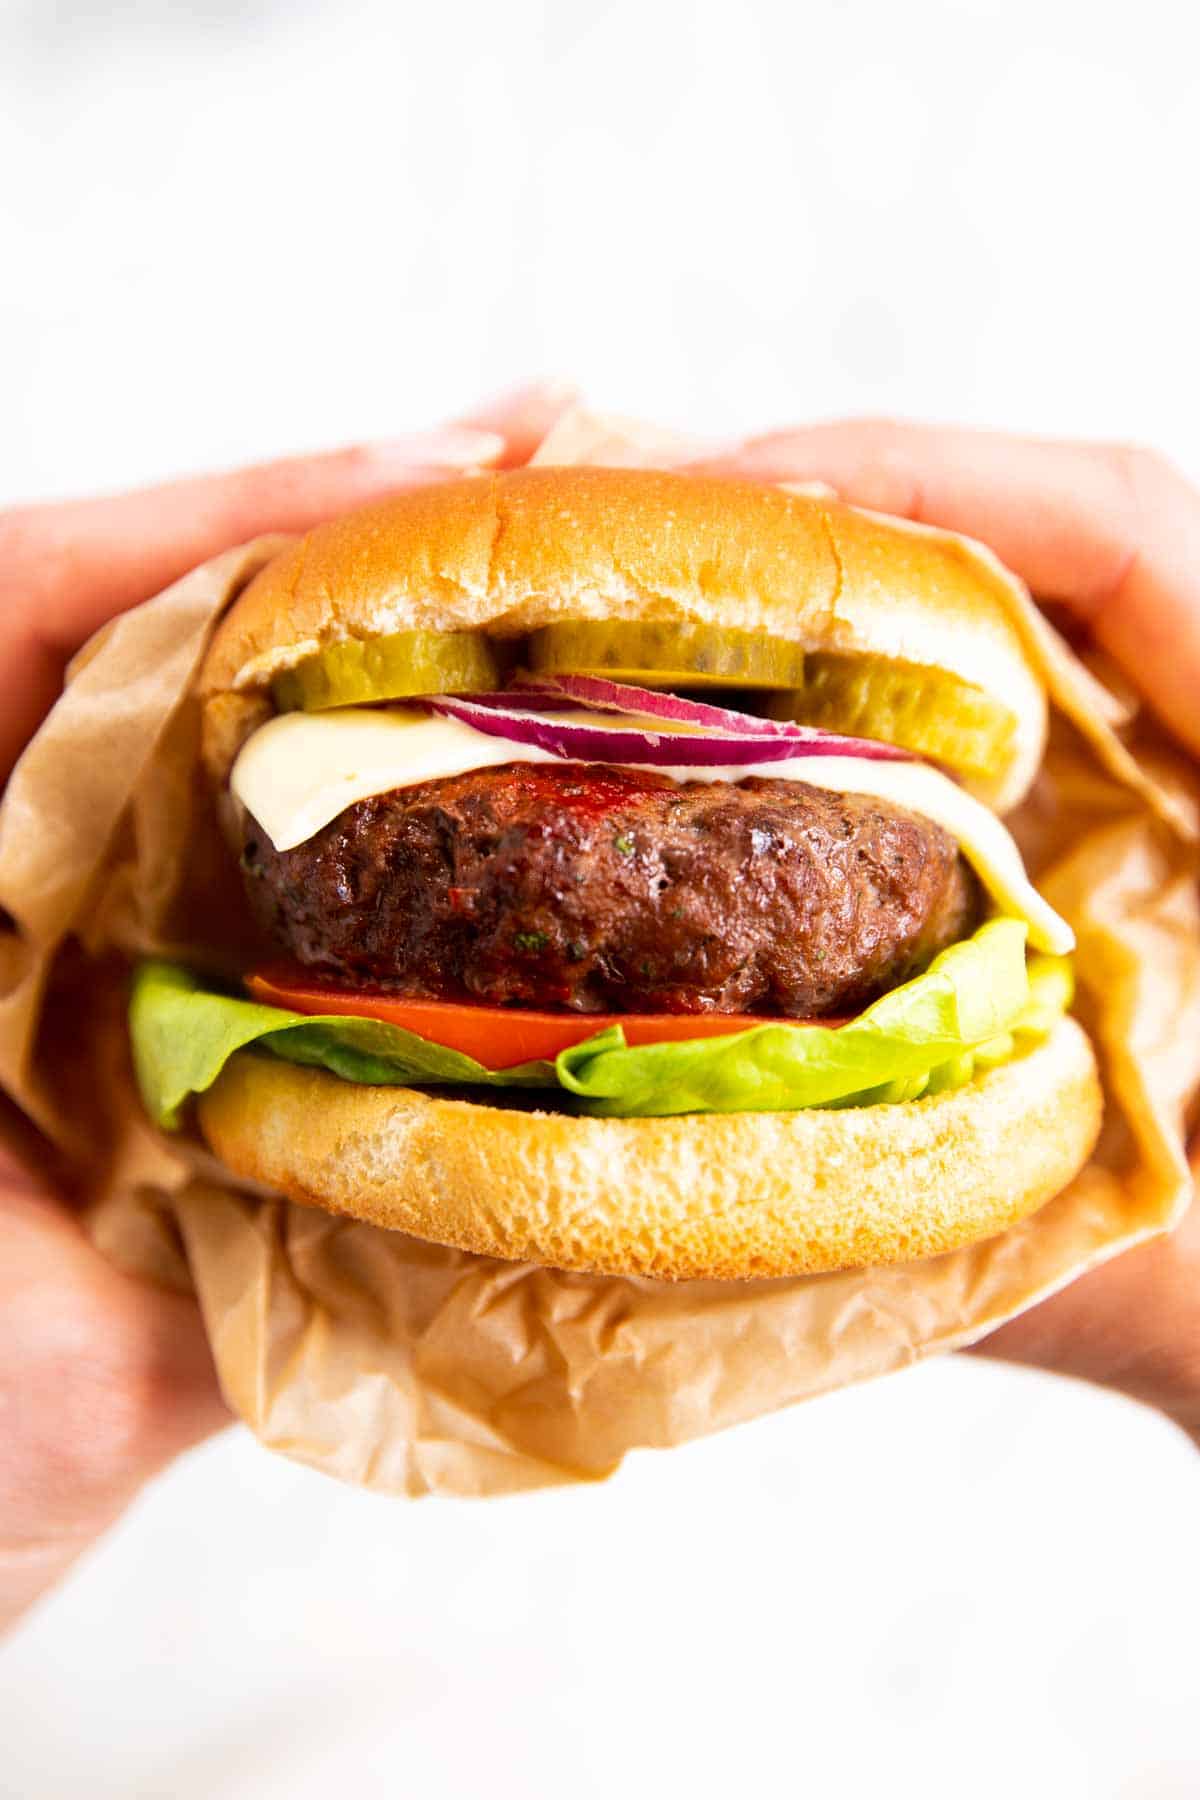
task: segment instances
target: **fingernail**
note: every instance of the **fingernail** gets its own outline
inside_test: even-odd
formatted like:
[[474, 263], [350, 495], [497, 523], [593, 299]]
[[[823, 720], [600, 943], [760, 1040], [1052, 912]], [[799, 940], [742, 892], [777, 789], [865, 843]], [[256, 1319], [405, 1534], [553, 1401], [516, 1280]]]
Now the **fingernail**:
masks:
[[774, 484], [785, 491], [801, 497], [819, 500], [837, 500], [839, 496], [838, 490], [826, 481], [805, 479], [796, 481], [780, 480]]
[[580, 391], [574, 382], [558, 377], [535, 379], [512, 386], [488, 397], [471, 409], [472, 413], [484, 416], [494, 412], [504, 412], [536, 403], [549, 408], [563, 406], [578, 399]]
[[717, 461], [731, 458], [743, 453], [747, 440], [743, 439], [730, 439], [726, 440], [705, 440], [702, 451], [695, 460]]
[[744, 440], [730, 440], [702, 444], [677, 465], [682, 468], [693, 468], [701, 473], [711, 468], [717, 470], [744, 457]]
[[371, 454], [382, 463], [409, 468], [434, 467], [460, 468], [487, 464], [496, 460], [505, 448], [505, 439], [499, 433], [466, 426], [445, 426], [421, 433], [415, 433], [373, 444], [369, 448]]

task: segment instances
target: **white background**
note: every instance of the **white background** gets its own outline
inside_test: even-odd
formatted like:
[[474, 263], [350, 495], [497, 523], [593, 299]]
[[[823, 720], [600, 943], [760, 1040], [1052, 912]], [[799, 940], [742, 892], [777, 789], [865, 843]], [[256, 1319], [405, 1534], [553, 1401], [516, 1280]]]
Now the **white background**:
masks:
[[[0, 0], [0, 499], [92, 489], [414, 427], [535, 371], [574, 375], [600, 403], [716, 435], [819, 414], [876, 410], [1153, 441], [1200, 472], [1196, 231], [1200, 136], [1199, 47], [1186, 0], [661, 4], [638, 0], [404, 4]], [[1200, 1462], [1163, 1423], [1109, 1397], [978, 1363], [944, 1363], [667, 1455], [634, 1457], [610, 1485], [485, 1504], [388, 1502], [338, 1488], [230, 1434], [175, 1469], [8, 1649], [0, 1679], [0, 1793], [15, 1796], [457, 1796], [899, 1794], [1163, 1800], [1200, 1793]]]

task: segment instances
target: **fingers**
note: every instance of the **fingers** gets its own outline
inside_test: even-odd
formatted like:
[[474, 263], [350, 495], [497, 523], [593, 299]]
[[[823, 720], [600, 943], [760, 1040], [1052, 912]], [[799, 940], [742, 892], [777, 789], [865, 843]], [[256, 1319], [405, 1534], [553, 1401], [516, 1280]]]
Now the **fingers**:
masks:
[[561, 385], [540, 384], [525, 388], [482, 407], [476, 419], [376, 444], [281, 460], [215, 476], [194, 477], [129, 494], [82, 501], [23, 507], [0, 516], [0, 780], [54, 702], [70, 655], [107, 619], [160, 591], [184, 573], [226, 548], [266, 532], [299, 532], [328, 517], [403, 489], [433, 482], [480, 467], [522, 461], [573, 396]]
[[1200, 1444], [1200, 1208], [1194, 1206], [1174, 1233], [1134, 1249], [1078, 1280], [1052, 1298], [1012, 1320], [973, 1348], [976, 1353], [1045, 1369], [1120, 1391], [1169, 1415]]
[[10, 610], [15, 609], [41, 644], [69, 655], [109, 616], [156, 592], [218, 551], [267, 531], [301, 532], [320, 520], [402, 488], [418, 485], [498, 459], [506, 445], [500, 433], [453, 425], [431, 433], [320, 455], [289, 458], [225, 474], [190, 478], [124, 495], [21, 509], [0, 521], [4, 553], [0, 577]]
[[[265, 532], [301, 530], [321, 517], [424, 476], [402, 449], [397, 460], [374, 451], [342, 451], [330, 456], [291, 459], [227, 475], [190, 479], [121, 496], [21, 508], [0, 517], [0, 781], [5, 777], [60, 693], [65, 667], [77, 648], [109, 618], [149, 597], [220, 550]], [[491, 451], [502, 440], [475, 435], [470, 441]]]
[[1119, 582], [1129, 562], [1130, 495], [1122, 489], [1116, 454], [1099, 446], [1061, 444], [966, 430], [867, 420], [826, 424], [758, 439], [720, 459], [721, 468], [772, 481], [822, 478], [851, 503], [981, 537], [1042, 596], [1090, 604]]
[[56, 1582], [85, 1547], [110, 1525], [148, 1479], [176, 1455], [229, 1423], [198, 1309], [192, 1299], [136, 1281], [102, 1258], [72, 1217], [19, 1161], [0, 1173], [0, 1412], [6, 1424], [0, 1439], [0, 1630]]
[[535, 383], [485, 403], [468, 419], [432, 431], [324, 454], [288, 458], [224, 474], [191, 478], [125, 495], [18, 509], [0, 517], [0, 641], [5, 667], [12, 667], [20, 635], [40, 651], [66, 658], [108, 617], [150, 596], [218, 551], [268, 531], [299, 532], [323, 519], [394, 492], [485, 466], [512, 466], [526, 459], [576, 394], [564, 383]]
[[506, 444], [497, 465], [504, 468], [518, 466], [528, 461], [545, 437], [563, 414], [579, 401], [578, 390], [571, 384], [559, 380], [532, 383], [510, 391], [473, 409], [461, 423], [499, 433]]
[[847, 501], [972, 535], [989, 544], [1040, 598], [1064, 602], [1090, 628], [1099, 644], [1119, 662], [1182, 742], [1200, 752], [1200, 546], [1200, 495], [1171, 465], [1151, 452], [1133, 448], [1025, 439], [969, 430], [866, 420], [825, 424], [761, 437], [702, 465], [709, 470], [771, 481], [824, 480]]

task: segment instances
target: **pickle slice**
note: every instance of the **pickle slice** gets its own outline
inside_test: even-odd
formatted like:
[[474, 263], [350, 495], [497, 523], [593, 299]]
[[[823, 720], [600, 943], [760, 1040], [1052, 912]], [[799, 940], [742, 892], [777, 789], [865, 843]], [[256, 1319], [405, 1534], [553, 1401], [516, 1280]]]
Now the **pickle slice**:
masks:
[[572, 621], [534, 631], [526, 647], [529, 666], [533, 672], [601, 676], [629, 684], [652, 688], [720, 687], [774, 689], [793, 689], [804, 679], [805, 657], [799, 644], [763, 633], [692, 622], [607, 621]]
[[802, 722], [840, 733], [890, 742], [971, 776], [994, 777], [1006, 766], [1016, 725], [1014, 714], [979, 688], [944, 670], [868, 655], [821, 652], [808, 655], [803, 686], [769, 701], [769, 716]]
[[332, 644], [275, 678], [272, 691], [278, 710], [316, 710], [438, 693], [490, 692], [503, 684], [502, 666], [495, 647], [481, 631], [410, 630], [370, 640], [349, 639]]

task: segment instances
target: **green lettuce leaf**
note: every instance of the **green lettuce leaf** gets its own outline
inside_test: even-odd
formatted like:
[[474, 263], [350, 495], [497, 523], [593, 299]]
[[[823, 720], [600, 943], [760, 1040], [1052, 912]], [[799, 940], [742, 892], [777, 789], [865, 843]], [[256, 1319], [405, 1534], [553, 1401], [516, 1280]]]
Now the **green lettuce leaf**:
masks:
[[1026, 964], [1024, 923], [998, 918], [940, 954], [923, 974], [887, 994], [842, 1028], [767, 1024], [730, 1037], [618, 1049], [585, 1043], [563, 1052], [555, 1062], [560, 1082], [587, 1103], [589, 1112], [613, 1116], [643, 1116], [698, 1112], [768, 1111], [913, 1099], [928, 1088], [931, 1072], [959, 1062], [957, 1075], [942, 1085], [958, 1085], [966, 1055], [1015, 1030], [1030, 1003], [1032, 990]]
[[842, 1028], [765, 1024], [727, 1037], [629, 1048], [619, 1026], [600, 1032], [556, 1058], [496, 1071], [403, 1029], [374, 1020], [300, 1014], [207, 990], [189, 970], [162, 961], [145, 962], [135, 974], [129, 1011], [135, 1069], [148, 1112], [164, 1128], [178, 1128], [187, 1098], [210, 1087], [233, 1053], [252, 1047], [365, 1084], [475, 1085], [547, 1088], [587, 1113], [632, 1116], [875, 1104], [903, 1100], [963, 1084], [978, 1070], [1013, 1055], [1019, 1036], [1045, 1034], [1071, 1001], [1071, 972], [1065, 959], [1025, 956], [1025, 926], [1000, 918], [941, 954], [922, 975], [895, 989]]
[[[301, 1014], [205, 990], [191, 970], [165, 961], [146, 961], [135, 971], [129, 1013], [134, 1065], [144, 1104], [157, 1123], [168, 1129], [179, 1128], [181, 1108], [190, 1095], [207, 1090], [236, 1051], [258, 1044], [287, 1060], [329, 1070], [347, 1080], [373, 1085], [444, 1084], [556, 1087], [554, 1065], [540, 1060], [501, 1071], [490, 1071], [467, 1056], [385, 1023], [349, 1017]], [[616, 1040], [618, 1033], [602, 1033], [593, 1042]]]

